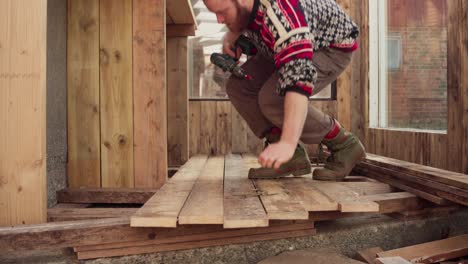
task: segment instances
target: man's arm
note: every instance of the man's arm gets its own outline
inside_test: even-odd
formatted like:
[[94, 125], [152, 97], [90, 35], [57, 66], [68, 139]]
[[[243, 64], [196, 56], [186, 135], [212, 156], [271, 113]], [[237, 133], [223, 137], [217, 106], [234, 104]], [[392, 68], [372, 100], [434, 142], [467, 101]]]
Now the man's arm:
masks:
[[271, 144], [259, 157], [259, 161], [262, 166], [265, 167], [278, 169], [282, 164], [288, 161], [292, 158], [302, 132], [308, 109], [308, 97], [295, 92], [289, 92], [285, 94], [284, 113], [284, 119], [281, 138], [279, 142], [275, 144]]

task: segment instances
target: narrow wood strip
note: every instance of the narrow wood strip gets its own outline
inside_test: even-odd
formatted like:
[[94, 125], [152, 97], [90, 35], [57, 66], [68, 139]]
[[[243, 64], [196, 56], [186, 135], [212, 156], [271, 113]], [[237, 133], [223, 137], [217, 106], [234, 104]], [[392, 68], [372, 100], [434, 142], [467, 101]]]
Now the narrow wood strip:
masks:
[[69, 188], [57, 191], [57, 198], [58, 202], [63, 203], [98, 203], [121, 204], [143, 204], [150, 198], [154, 195], [157, 190], [155, 189], [140, 189], [118, 188], [86, 188], [74, 189]]
[[129, 217], [135, 213], [139, 208], [48, 208], [48, 218], [50, 222], [65, 221], [72, 221], [90, 219], [115, 218], [124, 217]]
[[378, 258], [375, 261], [376, 264], [411, 264], [411, 262], [409, 262], [403, 258], [402, 258], [398, 256], [396, 257]]
[[368, 181], [364, 182], [341, 182], [340, 184], [345, 186], [351, 189], [356, 192], [360, 195], [372, 195], [377, 194], [390, 193], [393, 191], [393, 187], [390, 185], [385, 183], [377, 182], [371, 182]]
[[176, 37], [180, 37], [195, 36], [195, 25], [191, 24], [174, 24], [170, 25], [166, 25], [166, 37], [169, 38]]
[[193, 188], [187, 200], [178, 217], [179, 224], [223, 224], [223, 189], [224, 167], [224, 156], [219, 156], [209, 158], [204, 168], [193, 187]]
[[78, 259], [82, 260], [95, 258], [120, 256], [138, 254], [153, 253], [158, 252], [179, 250], [186, 249], [216, 246], [236, 244], [247, 243], [257, 241], [262, 241], [307, 236], [316, 234], [316, 229], [305, 229], [307, 230], [289, 231], [265, 234], [249, 235], [234, 237], [227, 239], [225, 238], [219, 239], [185, 242], [170, 244], [136, 247], [130, 247], [122, 249], [112, 249], [93, 251], [78, 252]]
[[[422, 200], [415, 195], [407, 192], [396, 192], [394, 193], [390, 193], [371, 195], [364, 196], [360, 196], [357, 200], [353, 201], [347, 201], [340, 203], [342, 210], [347, 211], [352, 210], [352, 207], [356, 206], [355, 203], [360, 203], [364, 201], [370, 201], [375, 202], [378, 206], [378, 212], [383, 214], [385, 213], [400, 212], [406, 210], [413, 210], [418, 209], [422, 207]], [[351, 209], [347, 208], [351, 207]]]
[[177, 227], [177, 217], [192, 189], [193, 185], [201, 171], [205, 165], [208, 156], [197, 156], [190, 159], [186, 164], [182, 166], [176, 174], [151, 198], [131, 217], [131, 226], [136, 227]]
[[224, 200], [224, 228], [231, 228], [256, 227], [268, 226], [268, 218], [258, 196], [252, 181], [248, 179], [248, 169], [241, 155], [226, 155], [225, 162]]
[[282, 182], [285, 187], [288, 191], [292, 197], [301, 202], [303, 206], [307, 211], [311, 212], [330, 211], [334, 211], [339, 210], [339, 206], [337, 202], [327, 196], [318, 190], [313, 186], [314, 182], [311, 178], [304, 178], [300, 177], [286, 180]]

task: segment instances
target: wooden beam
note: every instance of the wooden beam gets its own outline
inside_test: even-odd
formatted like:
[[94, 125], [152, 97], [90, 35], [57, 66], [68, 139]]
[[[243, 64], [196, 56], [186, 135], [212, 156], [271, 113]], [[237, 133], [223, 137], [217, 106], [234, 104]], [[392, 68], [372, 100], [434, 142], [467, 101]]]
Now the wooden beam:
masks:
[[0, 2], [0, 131], [0, 226], [5, 225], [40, 223], [46, 221], [46, 74], [47, 49], [46, 45], [47, 13], [47, 0], [32, 1], [24, 0], [5, 0]]
[[195, 25], [191, 24], [169, 24], [167, 25], [166, 26], [166, 37], [169, 38], [176, 37], [180, 37], [195, 36]]
[[415, 195], [407, 192], [396, 192], [392, 193], [381, 194], [361, 196], [357, 199], [353, 201], [348, 201], [340, 203], [342, 210], [347, 211], [352, 210], [347, 207], [353, 207], [355, 203], [361, 203], [364, 201], [370, 201], [375, 202], [378, 206], [378, 212], [383, 214], [387, 213], [398, 212], [408, 210], [413, 210], [418, 209], [422, 207], [422, 200]]
[[68, 8], [67, 75], [67, 94], [68, 170], [68, 186], [74, 188], [85, 187], [101, 187], [100, 122], [100, 107], [99, 52], [99, 0], [68, 0]]
[[181, 167], [175, 175], [151, 198], [131, 217], [131, 226], [136, 227], [177, 227], [177, 222], [178, 216], [187, 198], [192, 190], [194, 184], [200, 173], [204, 167], [208, 156], [197, 156], [190, 159], [185, 165]]
[[357, 259], [361, 261], [363, 261], [369, 264], [375, 264], [375, 260], [377, 257], [377, 253], [383, 252], [383, 250], [379, 247], [372, 247], [374, 248], [369, 248], [357, 251]]
[[193, 12], [192, 6], [189, 0], [170, 0], [172, 1], [167, 1], [167, 5], [166, 7], [168, 15], [172, 18], [173, 23], [178, 24], [194, 24], [196, 27], [197, 23]]
[[189, 155], [189, 151], [188, 102], [189, 98], [188, 71], [189, 66], [188, 63], [187, 37], [178, 37], [174, 38], [167, 38], [167, 89], [168, 141], [168, 166], [180, 166], [187, 162]]
[[101, 144], [101, 177], [102, 187], [125, 187], [134, 188], [133, 135], [133, 119], [132, 84], [132, 0], [100, 0], [100, 74]]
[[165, 0], [133, 0], [133, 104], [134, 110], [133, 114], [134, 126], [133, 130], [134, 136], [134, 158], [135, 188], [159, 188], [167, 181], [167, 103], [166, 74], [166, 49], [165, 26]]
[[81, 220], [92, 219], [114, 218], [125, 217], [129, 217], [135, 213], [139, 208], [48, 208], [48, 222], [69, 221]]
[[71, 189], [70, 188], [57, 191], [57, 201], [60, 203], [98, 203], [121, 204], [143, 204], [156, 193], [157, 189], [140, 189], [118, 188], [89, 188]]
[[248, 179], [248, 169], [244, 161], [240, 155], [231, 154], [226, 156], [225, 167], [224, 194], [224, 228], [265, 227], [263, 226], [268, 226], [268, 218], [262, 205], [252, 181]]

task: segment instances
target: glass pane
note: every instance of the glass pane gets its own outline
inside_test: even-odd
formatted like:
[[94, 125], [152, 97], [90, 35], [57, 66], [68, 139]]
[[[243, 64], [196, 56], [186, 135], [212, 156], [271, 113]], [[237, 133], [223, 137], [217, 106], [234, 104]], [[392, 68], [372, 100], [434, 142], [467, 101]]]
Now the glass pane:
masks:
[[[198, 0], [193, 6], [198, 24], [198, 26], [195, 37], [191, 37], [188, 41], [189, 61], [189, 71], [190, 99], [228, 99], [226, 92], [225, 86], [230, 74], [222, 72], [223, 71], [216, 67], [210, 62], [210, 57], [213, 52], [220, 52], [222, 45], [222, 39], [226, 31], [226, 27], [217, 23], [216, 16], [208, 11], [202, 1]], [[313, 98], [327, 99], [331, 99], [331, 85], [322, 90], [319, 94], [313, 96]], [[246, 57], [242, 55], [241, 63], [245, 62]]]
[[380, 110], [387, 111], [384, 126], [395, 128], [406, 128], [436, 130], [447, 130], [447, 124], [447, 0], [387, 0], [385, 5], [381, 5], [386, 9], [386, 24], [379, 29], [386, 31], [386, 38], [383, 50], [386, 57], [380, 59], [380, 67], [386, 67], [383, 85], [386, 80], [386, 88], [380, 92], [380, 96], [386, 96], [386, 106]]

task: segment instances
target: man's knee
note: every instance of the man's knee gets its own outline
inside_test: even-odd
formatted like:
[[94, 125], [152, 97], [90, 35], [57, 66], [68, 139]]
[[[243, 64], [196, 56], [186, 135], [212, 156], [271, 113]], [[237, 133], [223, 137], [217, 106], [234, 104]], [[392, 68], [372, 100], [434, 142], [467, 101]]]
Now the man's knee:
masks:
[[240, 85], [241, 87], [240, 80], [232, 76], [228, 78], [228, 79], [225, 86], [226, 92], [229, 98], [236, 98], [240, 91]]

